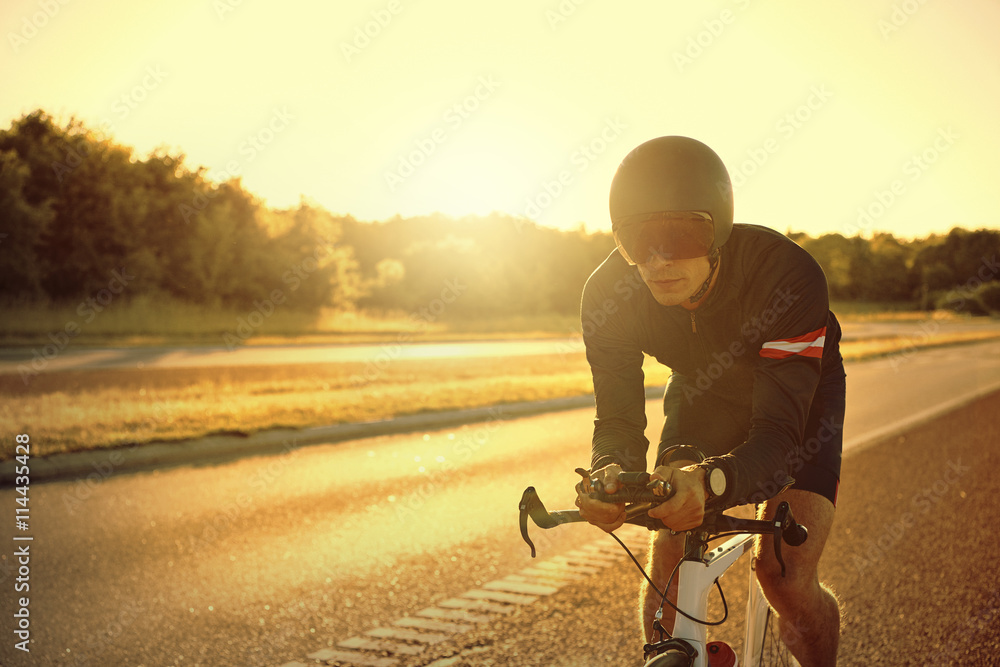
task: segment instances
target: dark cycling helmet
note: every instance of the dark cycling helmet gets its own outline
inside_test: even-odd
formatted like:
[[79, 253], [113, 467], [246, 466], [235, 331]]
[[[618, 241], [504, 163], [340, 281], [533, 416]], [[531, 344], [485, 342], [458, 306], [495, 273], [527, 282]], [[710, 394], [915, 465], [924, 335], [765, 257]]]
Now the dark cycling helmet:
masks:
[[[609, 204], [613, 232], [624, 257], [632, 263], [645, 261], [651, 251], [662, 252], [677, 259], [711, 255], [727, 241], [732, 231], [734, 209], [731, 182], [725, 165], [714, 151], [699, 141], [683, 136], [664, 136], [645, 142], [629, 153], [618, 168], [611, 186]], [[696, 216], [680, 216], [676, 214], [698, 212]], [[686, 218], [689, 224], [681, 223]]]

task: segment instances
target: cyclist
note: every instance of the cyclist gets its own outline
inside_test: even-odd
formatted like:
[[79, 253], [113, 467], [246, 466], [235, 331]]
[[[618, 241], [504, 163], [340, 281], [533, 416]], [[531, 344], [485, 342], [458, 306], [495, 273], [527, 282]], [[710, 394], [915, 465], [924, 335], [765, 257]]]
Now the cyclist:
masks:
[[[781, 500], [789, 501], [796, 519], [810, 529], [804, 545], [784, 550], [787, 571], [783, 578], [767, 537], [756, 544], [756, 572], [769, 602], [778, 613], [781, 636], [802, 665], [835, 665], [839, 634], [840, 607], [833, 593], [818, 581], [817, 565], [832, 524], [839, 483], [846, 378], [839, 349], [840, 327], [829, 307], [826, 278], [815, 260], [784, 235], [761, 226], [733, 224], [732, 185], [723, 162], [707, 145], [686, 137], [670, 136], [649, 140], [627, 155], [614, 176], [610, 193], [610, 212], [617, 249], [592, 273], [584, 290], [581, 310], [586, 351], [594, 379], [596, 413], [590, 478], [577, 485], [577, 503], [585, 519], [610, 533], [624, 522], [624, 504], [601, 503], [589, 497], [593, 480], [600, 480], [607, 491], [615, 491], [618, 472], [646, 470], [645, 403], [642, 366], [645, 352], [673, 370], [664, 397], [664, 419], [652, 478], [670, 482], [676, 494], [648, 513], [678, 532], [700, 525], [705, 509], [763, 502], [760, 513], [769, 518]], [[661, 591], [681, 554], [684, 537], [659, 530], [650, 551], [651, 576]], [[653, 617], [662, 600], [646, 587], [640, 612], [647, 641], [653, 640]], [[671, 629], [673, 614], [664, 608], [664, 628]], [[700, 463], [692, 447], [708, 455]]]

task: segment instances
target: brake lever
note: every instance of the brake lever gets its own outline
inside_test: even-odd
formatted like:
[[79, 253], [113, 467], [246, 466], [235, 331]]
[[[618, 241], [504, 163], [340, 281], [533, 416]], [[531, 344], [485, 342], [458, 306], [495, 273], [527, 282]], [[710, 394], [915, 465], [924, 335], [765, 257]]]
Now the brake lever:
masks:
[[773, 521], [773, 538], [775, 557], [781, 568], [781, 577], [784, 578], [786, 573], [786, 567], [781, 554], [781, 545], [783, 541], [783, 531], [788, 512], [790, 508], [787, 502], [782, 502], [779, 506], [775, 514]]
[[792, 528], [797, 529], [789, 534], [788, 542], [792, 546], [799, 546], [808, 538], [808, 528], [797, 523], [791, 513], [790, 505], [786, 502], [781, 502], [775, 514], [773, 521], [774, 531], [773, 536], [776, 559], [781, 567], [781, 576], [785, 577], [786, 569], [785, 564], [781, 555], [781, 545], [786, 539], [785, 534]]
[[535, 546], [528, 535], [527, 520], [528, 516], [523, 503], [520, 506], [519, 524], [521, 535], [523, 539], [527, 544], [529, 546], [532, 558], [535, 558], [536, 554]]
[[559, 510], [551, 513], [546, 510], [533, 487], [528, 487], [523, 494], [519, 506], [519, 521], [522, 538], [530, 546], [532, 559], [536, 554], [535, 548], [529, 537], [527, 521], [529, 516], [540, 528], [547, 529], [566, 523], [580, 522], [584, 520], [580, 514], [579, 510]]

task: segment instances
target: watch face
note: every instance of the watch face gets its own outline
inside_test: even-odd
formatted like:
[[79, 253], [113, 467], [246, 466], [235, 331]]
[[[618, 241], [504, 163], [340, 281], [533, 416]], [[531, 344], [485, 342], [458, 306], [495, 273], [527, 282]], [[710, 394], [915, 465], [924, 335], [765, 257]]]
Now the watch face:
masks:
[[720, 468], [712, 468], [709, 472], [709, 479], [708, 477], [709, 486], [713, 495], [717, 497], [725, 494], [727, 484], [724, 471]]

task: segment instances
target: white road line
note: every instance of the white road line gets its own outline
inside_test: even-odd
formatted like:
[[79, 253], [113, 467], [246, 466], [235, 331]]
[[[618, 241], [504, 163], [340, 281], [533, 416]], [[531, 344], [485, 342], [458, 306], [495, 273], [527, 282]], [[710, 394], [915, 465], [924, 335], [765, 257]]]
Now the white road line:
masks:
[[376, 657], [352, 651], [337, 651], [329, 649], [323, 649], [306, 656], [313, 660], [345, 662], [351, 664], [369, 667], [391, 667], [398, 664], [398, 660], [382, 657]]
[[[392, 627], [378, 627], [365, 632], [365, 637], [354, 637], [338, 642], [340, 648], [357, 650], [343, 651], [324, 649], [306, 656], [315, 660], [344, 662], [348, 664], [381, 667], [396, 665], [398, 660], [361, 651], [378, 651], [400, 656], [421, 654], [429, 645], [444, 642], [456, 633], [466, 632], [474, 627], [471, 623], [489, 622], [493, 617], [476, 613], [509, 614], [519, 605], [528, 605], [537, 601], [539, 597], [554, 594], [567, 583], [583, 579], [621, 561], [622, 555], [617, 544], [595, 542], [565, 554], [554, 556], [523, 569], [518, 573], [483, 584], [480, 588], [467, 591], [459, 597], [443, 600], [433, 606], [394, 621]], [[641, 551], [649, 544], [645, 534], [624, 529], [619, 537], [635, 551]], [[441, 667], [453, 663], [454, 657], [437, 661]], [[291, 662], [282, 667], [306, 667], [301, 663]]]
[[493, 620], [489, 616], [478, 614], [473, 614], [467, 611], [460, 609], [442, 609], [434, 607], [430, 607], [416, 612], [417, 616], [445, 620], [453, 620], [464, 621], [474, 623], [484, 623]]
[[608, 559], [594, 558], [578, 556], [568, 555], [554, 557], [558, 559], [556, 562], [563, 562], [578, 566], [594, 567], [602, 569], [611, 565], [615, 562]]
[[492, 591], [504, 591], [529, 595], [550, 595], [558, 591], [558, 587], [513, 581], [505, 580], [489, 581], [481, 587]]
[[948, 413], [958, 409], [1000, 389], [1000, 382], [982, 387], [969, 393], [962, 395], [918, 413], [869, 431], [859, 436], [853, 437], [845, 441], [843, 445], [844, 454], [853, 454], [866, 448], [894, 434], [909, 430], [916, 426], [930, 422]]
[[[587, 559], [576, 557], [570, 557], [563, 555], [551, 557], [548, 562], [558, 565], [565, 565], [570, 568], [581, 570], [588, 568], [596, 572], [609, 566], [609, 562], [595, 559]], [[540, 562], [539, 566], [543, 565]]]
[[463, 593], [461, 597], [466, 597], [472, 599], [489, 600], [523, 605], [533, 603], [538, 599], [537, 596], [526, 595], [496, 591], [482, 590], [475, 589]]
[[547, 570], [558, 572], [567, 572], [575, 574], [595, 574], [601, 571], [601, 567], [595, 567], [575, 565], [571, 565], [564, 561], [560, 562], [556, 562], [542, 561], [533, 566], [538, 569]]
[[471, 611], [481, 611], [502, 614], [508, 614], [514, 611], [515, 607], [508, 604], [499, 604], [485, 600], [477, 599], [478, 600], [455, 598], [450, 598], [437, 603], [437, 606], [446, 608], [459, 609]]
[[448, 622], [419, 617], [404, 617], [393, 622], [393, 625], [401, 627], [410, 627], [419, 629], [459, 633], [465, 632], [475, 627], [467, 624]]
[[577, 558], [588, 558], [594, 560], [599, 560], [607, 562], [609, 564], [614, 564], [620, 561], [623, 554], [619, 546], [617, 552], [595, 550], [590, 550], [583, 548], [568, 553], [567, 556]]
[[431, 644], [436, 644], [447, 640], [449, 637], [443, 634], [429, 633], [424, 633], [398, 628], [379, 627], [365, 632], [366, 635], [378, 638], [393, 639]]
[[572, 581], [584, 580], [588, 577], [582, 574], [578, 574], [564, 571], [552, 570], [546, 570], [530, 567], [519, 571], [520, 575], [525, 575], [525, 577], [537, 578], [563, 584]]
[[379, 651], [385, 651], [401, 655], [416, 655], [422, 653], [427, 647], [422, 645], [400, 644], [384, 641], [375, 640], [362, 637], [354, 637], [338, 642], [338, 646], [342, 648]]

